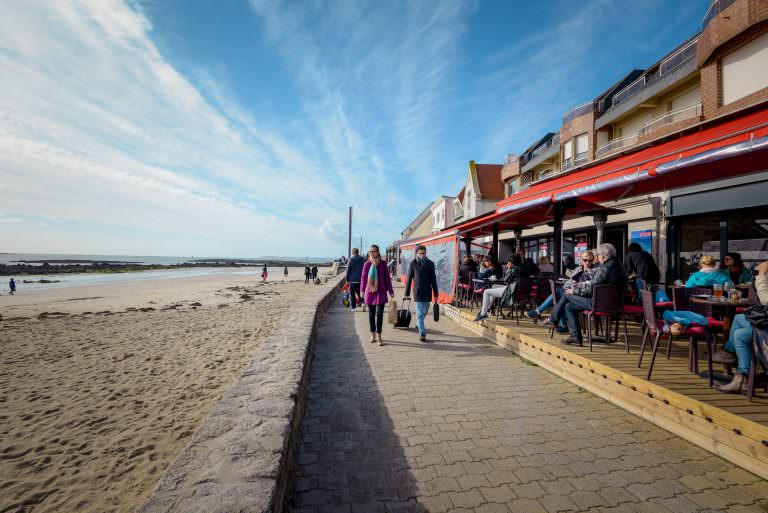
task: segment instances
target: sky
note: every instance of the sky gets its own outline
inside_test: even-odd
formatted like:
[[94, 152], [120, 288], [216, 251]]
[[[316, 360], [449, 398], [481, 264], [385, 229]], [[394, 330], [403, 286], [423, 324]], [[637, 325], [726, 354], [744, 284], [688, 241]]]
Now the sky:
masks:
[[270, 256], [336, 256], [346, 253], [348, 205], [354, 208], [353, 238], [384, 246], [395, 240], [411, 220], [439, 195], [454, 195], [463, 187], [469, 162], [502, 163], [506, 154], [520, 152], [548, 131], [558, 131], [563, 111], [593, 98], [634, 68], [647, 67], [697, 31], [709, 0], [555, 0], [550, 2], [421, 0], [416, 1], [318, 0], [79, 0], [55, 2], [8, 0], [0, 2], [0, 252], [21, 252], [244, 257]]

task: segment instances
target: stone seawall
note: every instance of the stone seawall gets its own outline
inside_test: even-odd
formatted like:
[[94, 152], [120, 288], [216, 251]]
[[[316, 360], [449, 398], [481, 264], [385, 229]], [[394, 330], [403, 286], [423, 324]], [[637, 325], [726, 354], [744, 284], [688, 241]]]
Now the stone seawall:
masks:
[[304, 414], [306, 390], [312, 362], [317, 322], [331, 301], [335, 300], [344, 277], [338, 276], [321, 286], [315, 287], [292, 307], [270, 337], [264, 343], [236, 384], [226, 393], [194, 435], [192, 440], [165, 472], [152, 495], [137, 512], [142, 513], [281, 513], [285, 508], [294, 456], [299, 443], [299, 434]]

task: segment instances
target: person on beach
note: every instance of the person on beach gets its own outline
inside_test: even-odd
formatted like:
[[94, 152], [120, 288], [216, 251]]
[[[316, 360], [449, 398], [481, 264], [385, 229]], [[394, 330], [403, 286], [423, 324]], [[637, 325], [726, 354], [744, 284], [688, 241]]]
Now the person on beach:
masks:
[[317, 278], [318, 274], [318, 267], [315, 265], [313, 265], [311, 269], [311, 277], [313, 282], [315, 282]]
[[360, 293], [360, 287], [362, 270], [365, 260], [362, 256], [359, 255], [359, 249], [354, 247], [351, 251], [352, 255], [348, 263], [346, 274], [346, 280], [350, 288], [350, 307], [352, 311], [356, 311], [357, 305], [363, 303]]
[[16, 291], [16, 283], [14, 278], [12, 276], [9, 281], [9, 287], [11, 296], [12, 295], [14, 295]]
[[438, 293], [438, 289], [434, 263], [426, 257], [426, 246], [420, 245], [416, 248], [415, 258], [409, 265], [408, 275], [405, 290], [405, 298], [410, 298], [411, 284], [413, 284], [414, 298], [416, 307], [417, 319], [417, 326], [421, 342], [426, 342], [426, 330], [424, 321], [429, 310], [429, 306], [433, 299], [437, 303]]
[[311, 270], [309, 266], [307, 265], [306, 264], [304, 273], [305, 277], [305, 284], [307, 284], [310, 282], [311, 276]]
[[262, 272], [262, 275], [263, 283], [265, 283], [267, 279], [268, 273], [267, 265], [265, 264], [264, 264]]
[[289, 274], [288, 267], [286, 264], [284, 267], [284, 278], [287, 279]]
[[383, 347], [382, 334], [384, 308], [388, 301], [387, 293], [394, 299], [394, 292], [387, 264], [381, 257], [379, 250], [379, 246], [374, 244], [369, 247], [368, 258], [363, 265], [361, 273], [361, 293], [368, 307], [369, 321], [371, 336], [370, 342]]

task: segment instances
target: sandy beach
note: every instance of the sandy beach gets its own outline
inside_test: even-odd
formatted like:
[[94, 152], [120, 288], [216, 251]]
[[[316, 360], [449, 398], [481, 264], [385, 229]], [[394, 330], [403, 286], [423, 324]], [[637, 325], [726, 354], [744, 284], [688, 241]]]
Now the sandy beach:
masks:
[[185, 279], [165, 279], [32, 291], [0, 296], [0, 490], [0, 512], [133, 512], [150, 493], [166, 466], [172, 461], [219, 398], [235, 380], [291, 305], [310, 286], [303, 283], [302, 269], [291, 268], [288, 281], [281, 275], [263, 285], [256, 276], [217, 275]]

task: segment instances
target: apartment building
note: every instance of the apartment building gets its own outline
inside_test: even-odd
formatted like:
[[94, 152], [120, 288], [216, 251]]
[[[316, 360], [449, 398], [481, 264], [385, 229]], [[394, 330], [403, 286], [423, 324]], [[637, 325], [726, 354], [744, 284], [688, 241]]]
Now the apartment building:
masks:
[[435, 233], [440, 231], [452, 225], [454, 221], [454, 207], [458, 197], [444, 196], [440, 196], [433, 202], [431, 207], [432, 223], [432, 232]]
[[506, 197], [504, 184], [502, 180], [502, 164], [477, 164], [473, 161], [469, 161], [465, 185], [454, 200], [454, 214], [453, 225], [458, 223], [495, 210], [497, 202]]
[[[547, 183], [567, 184], [569, 175], [577, 176], [582, 170], [609, 168], [630, 162], [648, 148], [656, 148], [683, 137], [692, 137], [728, 122], [768, 109], [768, 0], [715, 0], [706, 12], [699, 30], [646, 69], [633, 69], [597, 97], [570, 109], [564, 114], [559, 131], [545, 134], [519, 155], [508, 155], [502, 171], [506, 197], [525, 197], [527, 189]], [[692, 186], [668, 186], [661, 192], [619, 194], [601, 204], [624, 212], [608, 216], [603, 237], [622, 251], [630, 241], [637, 241], [654, 254], [671, 280], [695, 270], [700, 255], [704, 253], [719, 255], [727, 249], [741, 252], [750, 263], [768, 257], [768, 161], [761, 171], [742, 176], [723, 161], [723, 179]], [[564, 221], [562, 253], [576, 255], [596, 242], [596, 230], [592, 218], [583, 217]], [[547, 225], [523, 230], [521, 242], [530, 257], [552, 254], [553, 232]], [[500, 239], [510, 238], [512, 234], [502, 234]]]

